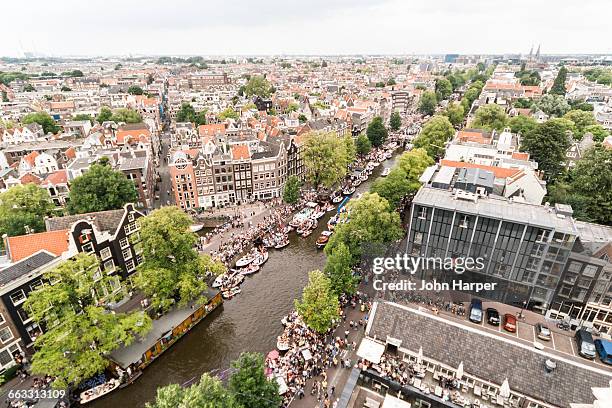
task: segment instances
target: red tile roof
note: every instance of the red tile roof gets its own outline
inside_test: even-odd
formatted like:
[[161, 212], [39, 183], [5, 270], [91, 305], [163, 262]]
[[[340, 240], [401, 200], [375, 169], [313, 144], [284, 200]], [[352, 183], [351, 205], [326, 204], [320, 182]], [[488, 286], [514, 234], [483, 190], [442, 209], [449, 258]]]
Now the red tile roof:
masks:
[[66, 169], [62, 169], [49, 174], [43, 182], [42, 185], [51, 185], [66, 184], [68, 181], [68, 177]]
[[41, 250], [46, 250], [55, 255], [60, 255], [68, 250], [69, 239], [68, 230], [59, 230], [55, 231], [45, 232], [6, 238], [7, 251], [10, 255], [11, 262], [16, 262], [29, 256]]
[[441, 165], [444, 166], [460, 168], [477, 168], [493, 172], [496, 178], [505, 178], [514, 176], [514, 175], [522, 170], [518, 169], [510, 169], [492, 166], [482, 165], [474, 163], [455, 161], [444, 159], [441, 161]]
[[249, 150], [247, 145], [234, 145], [232, 148], [232, 159], [234, 160], [247, 159], [250, 157]]

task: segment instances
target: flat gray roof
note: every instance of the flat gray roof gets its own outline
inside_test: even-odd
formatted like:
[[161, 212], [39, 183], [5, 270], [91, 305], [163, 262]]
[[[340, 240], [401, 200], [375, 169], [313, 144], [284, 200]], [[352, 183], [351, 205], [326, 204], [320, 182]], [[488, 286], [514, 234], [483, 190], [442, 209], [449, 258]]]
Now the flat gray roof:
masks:
[[549, 228], [553, 228], [557, 231], [577, 235], [578, 232], [571, 217], [559, 218], [555, 212], [553, 207], [524, 203], [496, 196], [490, 196], [483, 198], [478, 198], [475, 202], [456, 198], [451, 191], [424, 186], [418, 191], [413, 200], [414, 204], [445, 209], [470, 214], [479, 215], [524, 224]]
[[[457, 367], [463, 362], [465, 372], [486, 381], [501, 385], [507, 377], [512, 390], [555, 406], [569, 407], [570, 403], [593, 403], [591, 387], [607, 387], [612, 379], [612, 371], [608, 371], [604, 368], [597, 368], [563, 357], [537, 350], [525, 344], [487, 332], [475, 326], [470, 326], [393, 303], [378, 302], [374, 311], [369, 336], [384, 340], [389, 336], [402, 341], [401, 347], [416, 353], [422, 346], [424, 358], [429, 358], [452, 367]], [[551, 373], [546, 373], [545, 362], [548, 358], [555, 361], [558, 367]]]

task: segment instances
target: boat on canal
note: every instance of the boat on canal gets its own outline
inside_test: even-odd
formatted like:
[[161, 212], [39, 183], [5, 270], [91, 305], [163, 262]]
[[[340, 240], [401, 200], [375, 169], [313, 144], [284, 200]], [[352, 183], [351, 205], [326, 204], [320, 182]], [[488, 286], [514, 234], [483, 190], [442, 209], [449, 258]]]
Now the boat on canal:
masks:
[[318, 249], [321, 249], [325, 247], [325, 246], [328, 242], [332, 234], [332, 231], [323, 231], [316, 241], [316, 245]]
[[255, 255], [254, 261], [253, 259], [251, 266], [252, 265], [259, 267], [268, 261], [269, 255], [267, 251], [261, 252], [257, 251], [259, 252]]
[[348, 186], [344, 188], [342, 192], [343, 192], [344, 195], [350, 195], [354, 193], [356, 189], [355, 186]]
[[284, 240], [275, 245], [275, 249], [280, 249], [284, 248], [289, 245], [289, 240], [287, 236]]
[[84, 405], [95, 400], [100, 398], [108, 394], [118, 388], [121, 384], [120, 380], [115, 378], [110, 379], [110, 380], [92, 388], [84, 391], [80, 393], [79, 397], [79, 401], [80, 405]]
[[229, 289], [222, 292], [222, 295], [224, 299], [230, 299], [237, 295], [241, 293], [241, 289], [238, 287], [233, 287]]
[[389, 168], [385, 168], [381, 174], [381, 177], [385, 177], [389, 175], [391, 171], [391, 169]]
[[277, 337], [277, 349], [280, 351], [286, 351], [290, 349], [290, 344], [288, 338], [284, 334]]
[[239, 273], [244, 276], [249, 275], [256, 273], [260, 270], [260, 266], [253, 263], [248, 266], [248, 267], [240, 269], [238, 272]]
[[248, 265], [252, 262], [253, 262], [255, 258], [252, 254], [248, 254], [238, 259], [238, 261], [236, 263], [236, 267], [240, 268]]

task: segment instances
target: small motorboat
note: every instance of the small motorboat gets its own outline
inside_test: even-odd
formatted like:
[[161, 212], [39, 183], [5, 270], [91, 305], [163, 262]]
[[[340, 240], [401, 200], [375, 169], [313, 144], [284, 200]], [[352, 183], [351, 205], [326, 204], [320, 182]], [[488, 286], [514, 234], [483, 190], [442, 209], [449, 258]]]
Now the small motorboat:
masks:
[[355, 187], [359, 187], [357, 186], [361, 185], [362, 182], [359, 178], [357, 179], [352, 182], [352, 186]]
[[368, 175], [367, 171], [365, 171], [360, 175], [359, 180], [363, 181], [367, 181], [369, 175]]
[[325, 211], [323, 210], [319, 210], [321, 211], [315, 211], [312, 216], [314, 219], [318, 219], [322, 218], [325, 214]]
[[346, 195], [350, 195], [354, 193], [355, 191], [355, 187], [353, 186], [351, 186], [344, 189], [343, 190], [343, 194]]
[[275, 249], [280, 249], [284, 248], [289, 245], [289, 241], [287, 237], [286, 239], [278, 243], [275, 247]]
[[277, 349], [280, 351], [285, 351], [289, 350], [290, 346], [290, 344], [287, 338], [283, 335], [277, 337]]
[[191, 232], [195, 233], [200, 231], [205, 226], [202, 224], [194, 224], [189, 227]]
[[315, 229], [309, 229], [302, 231], [303, 232], [299, 235], [304, 238], [305, 238], [311, 235], [314, 230]]
[[268, 260], [269, 256], [268, 252], [266, 251], [262, 252], [264, 253], [258, 253], [252, 263], [251, 266], [256, 266], [258, 267], [262, 265]]
[[343, 198], [341, 194], [337, 195], [334, 195], [332, 198], [332, 203], [337, 204], [341, 202]]
[[222, 286], [223, 285], [223, 281], [226, 279], [227, 275], [223, 274], [219, 275], [218, 275], [212, 285], [213, 288], [217, 288]]
[[385, 177], [388, 176], [391, 171], [391, 169], [389, 168], [385, 168], [381, 174], [381, 177]]
[[236, 267], [240, 268], [249, 265], [252, 261], [253, 263], [254, 258], [251, 254], [247, 254], [241, 258], [236, 262]]
[[239, 273], [242, 275], [248, 275], [256, 273], [260, 270], [260, 266], [253, 263], [247, 267], [240, 270]]
[[320, 249], [324, 248], [327, 243], [328, 243], [329, 239], [332, 234], [332, 231], [323, 231], [316, 241], [316, 245], [318, 249]]
[[121, 383], [118, 379], [110, 379], [109, 381], [99, 385], [95, 387], [82, 392], [80, 395], [80, 399], [79, 401], [81, 405], [86, 404], [107, 394], [111, 392], [119, 387]]
[[380, 161], [377, 161], [373, 162], [374, 167], [377, 167], [381, 164]]
[[240, 293], [241, 293], [241, 289], [237, 287], [232, 287], [231, 289], [223, 291], [222, 293], [222, 297], [225, 299], [230, 299], [234, 297], [236, 295]]

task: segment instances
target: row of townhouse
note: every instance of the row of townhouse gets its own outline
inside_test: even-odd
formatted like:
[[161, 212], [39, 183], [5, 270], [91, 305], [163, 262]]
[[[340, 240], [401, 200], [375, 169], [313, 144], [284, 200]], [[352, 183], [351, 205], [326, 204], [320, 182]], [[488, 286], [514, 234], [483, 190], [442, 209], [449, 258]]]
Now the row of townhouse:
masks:
[[209, 136], [204, 138], [200, 148], [176, 149], [170, 154], [169, 161], [170, 176], [176, 204], [186, 210], [218, 207], [255, 200], [263, 200], [281, 197], [284, 184], [289, 176], [303, 177], [304, 167], [300, 155], [299, 138], [286, 136], [276, 138], [266, 141], [255, 139], [246, 140], [242, 143], [231, 142], [231, 137], [224, 138], [222, 143]]
[[142, 260], [141, 255], [138, 219], [144, 215], [135, 209], [134, 204], [126, 204], [122, 209], [46, 219], [46, 232], [13, 237], [3, 237], [6, 254], [0, 260], [0, 373], [15, 365], [15, 358], [23, 352], [30, 355], [36, 338], [42, 334], [45, 328], [38, 325], [31, 317], [25, 303], [31, 293], [41, 285], [50, 283], [45, 278], [45, 273], [79, 253], [94, 254], [100, 260], [100, 272], [114, 277], [107, 287], [100, 286], [96, 288], [96, 296], [104, 297], [120, 290], [123, 281], [129, 281], [137, 266]]

